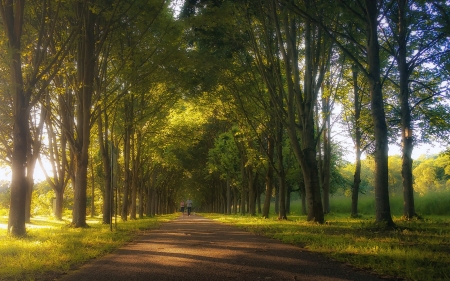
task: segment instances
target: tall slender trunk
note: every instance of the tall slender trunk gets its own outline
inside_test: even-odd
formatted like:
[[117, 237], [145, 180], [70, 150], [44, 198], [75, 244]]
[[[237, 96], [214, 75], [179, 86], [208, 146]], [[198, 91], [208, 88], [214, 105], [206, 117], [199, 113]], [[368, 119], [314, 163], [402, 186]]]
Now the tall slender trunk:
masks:
[[[319, 40], [315, 43], [314, 38], [321, 38], [321, 34], [316, 34], [317, 30], [313, 28], [311, 23], [306, 19], [304, 25], [305, 67], [303, 92], [300, 86], [299, 55], [297, 40], [297, 25], [294, 16], [284, 11], [284, 15], [282, 19], [284, 35], [282, 34], [278, 20], [275, 21], [279, 43], [279, 47], [284, 60], [284, 64], [287, 77], [287, 112], [288, 116], [287, 129], [290, 141], [296, 158], [302, 169], [305, 186], [306, 195], [306, 199], [308, 206], [308, 221], [324, 222], [324, 217], [320, 192], [319, 177], [316, 155], [315, 128], [314, 127], [314, 105], [317, 100], [316, 78], [320, 84], [324, 74], [324, 69], [321, 70], [319, 77], [316, 77], [318, 65], [313, 64], [315, 52], [321, 50]], [[278, 17], [276, 10], [276, 4], [274, 0], [274, 18]], [[297, 130], [299, 132], [301, 144], [298, 140]], [[297, 126], [297, 121], [301, 124]], [[286, 38], [284, 42], [282, 38]]]
[[322, 187], [323, 207], [324, 213], [330, 213], [330, 192], [331, 170], [331, 148], [330, 137], [331, 127], [330, 114], [331, 116], [330, 107], [330, 100], [328, 96], [322, 99], [323, 120], [324, 124], [323, 137], [323, 158], [322, 181]]
[[371, 104], [372, 117], [374, 126], [375, 146], [374, 159], [375, 157], [375, 193], [376, 223], [384, 223], [390, 226], [394, 225], [391, 215], [389, 200], [388, 177], [388, 142], [387, 127], [385, 118], [384, 103], [380, 75], [381, 66], [380, 61], [378, 35], [378, 9], [377, 5], [380, 1], [365, 0], [367, 15], [367, 30], [368, 40], [367, 45], [368, 71], [368, 77], [370, 86]]
[[354, 180], [352, 186], [352, 192], [351, 215], [353, 217], [358, 217], [358, 204], [359, 190], [361, 179], [361, 135], [360, 120], [361, 106], [359, 93], [358, 88], [358, 76], [357, 67], [353, 65], [352, 69], [353, 81], [354, 103], [355, 121], [354, 125], [355, 131], [355, 148], [356, 158], [355, 165]]
[[412, 172], [412, 167], [413, 161], [411, 156], [413, 148], [413, 133], [411, 125], [411, 110], [409, 102], [410, 95], [408, 82], [409, 78], [409, 71], [407, 61], [407, 40], [406, 11], [409, 7], [408, 0], [398, 0], [399, 23], [398, 24], [399, 31], [398, 42], [398, 65], [400, 77], [400, 98], [401, 116], [402, 160], [402, 179], [404, 203], [403, 216], [409, 219], [416, 216], [414, 201], [414, 196]]
[[231, 189], [229, 177], [227, 174], [226, 185], [226, 214], [231, 214], [231, 204], [232, 206], [231, 197]]
[[[108, 132], [109, 123], [108, 122], [108, 115], [104, 111], [104, 121], [102, 120], [102, 116], [99, 116], [97, 120], [98, 132], [98, 139], [99, 147], [102, 158], [103, 167], [104, 175], [103, 202], [102, 212], [103, 214], [102, 221], [105, 225], [111, 223], [112, 209], [113, 196], [112, 195], [112, 158], [113, 154], [112, 145], [112, 140], [108, 140], [109, 135]], [[100, 108], [100, 112], [103, 112], [101, 106]]]
[[[265, 218], [269, 218], [270, 204], [272, 196], [273, 186], [273, 180], [274, 172], [273, 165], [269, 163], [267, 170], [266, 178], [265, 182], [266, 186], [265, 197], [263, 208], [262, 216]], [[273, 136], [269, 133], [267, 143], [268, 161], [273, 164], [274, 158], [274, 140]]]
[[242, 151], [241, 154], [241, 161], [240, 165], [243, 182], [242, 184], [241, 195], [240, 214], [243, 215], [247, 214], [246, 213], [246, 200], [247, 196], [246, 195], [247, 191], [245, 187], [246, 176], [245, 169], [245, 161]]
[[26, 236], [25, 217], [26, 194], [28, 186], [26, 178], [27, 149], [29, 129], [29, 99], [25, 94], [22, 73], [21, 46], [21, 41], [25, 0], [21, 1], [15, 1], [14, 6], [11, 0], [4, 4], [5, 0], [0, 2], [0, 11], [4, 30], [7, 37], [10, 54], [10, 77], [13, 95], [13, 141], [12, 164], [12, 175], [10, 188], [11, 192], [10, 207], [8, 223], [8, 232], [13, 236]]
[[[134, 137], [132, 137], [131, 140], [131, 156], [130, 156], [132, 164], [131, 167], [132, 167], [132, 171], [130, 172], [131, 176], [131, 204], [130, 219], [134, 220], [137, 219], [136, 215], [137, 209], [137, 195], [138, 173], [138, 157], [136, 157], [135, 149], [136, 147], [135, 145], [136, 141]], [[134, 135], [133, 133], [132, 136]]]
[[278, 161], [277, 165], [279, 184], [279, 205], [278, 220], [287, 220], [286, 205], [286, 175], [283, 162], [283, 127], [281, 122], [277, 122], [277, 130], [276, 143], [277, 157]]
[[29, 143], [27, 151], [27, 181], [28, 185], [27, 192], [25, 210], [25, 220], [28, 224], [30, 222], [31, 214], [31, 210], [32, 194], [34, 186], [34, 173], [37, 161], [40, 153], [41, 147], [41, 138], [47, 114], [47, 110], [44, 105], [41, 105], [40, 118], [38, 125], [34, 129], [34, 134], [32, 137], [30, 129], [28, 140]]
[[250, 164], [247, 168], [247, 176], [248, 196], [248, 200], [249, 214], [252, 216], [256, 216], [255, 199], [256, 199], [255, 194], [255, 186], [256, 176], [251, 165]]
[[131, 153], [131, 134], [132, 128], [131, 121], [130, 102], [127, 98], [125, 101], [125, 107], [124, 107], [126, 119], [124, 145], [124, 184], [122, 197], [122, 201], [121, 220], [126, 221], [128, 216], [129, 206], [128, 201], [129, 203], [129, 193], [131, 185], [131, 173], [130, 169]]
[[93, 162], [91, 158], [90, 164], [91, 164], [90, 168], [91, 172], [91, 207], [90, 216], [92, 219], [95, 215], [95, 175], [94, 171]]
[[77, 90], [78, 94], [76, 118], [76, 133], [75, 142], [72, 146], [74, 150], [75, 170], [74, 195], [74, 200], [72, 224], [76, 227], [86, 227], [87, 172], [89, 157], [88, 151], [90, 142], [90, 129], [92, 98], [93, 92], [94, 76], [96, 65], [94, 29], [95, 29], [95, 16], [85, 3], [77, 2], [78, 19], [83, 27], [78, 44], [77, 61], [78, 68], [77, 69], [78, 80], [80, 84]]
[[[61, 220], [63, 211], [63, 199], [64, 193], [68, 180], [68, 176], [67, 171], [72, 171], [72, 166], [69, 167], [69, 163], [66, 151], [67, 145], [67, 135], [63, 132], [62, 128], [71, 128], [70, 123], [70, 119], [68, 114], [61, 114], [62, 123], [57, 125], [60, 127], [56, 130], [52, 123], [52, 119], [48, 113], [46, 120], [47, 131], [50, 163], [52, 164], [53, 180], [48, 178], [47, 181], [52, 187], [55, 193], [56, 200], [54, 214], [55, 218]], [[58, 96], [58, 102], [59, 112], [66, 113], [68, 112], [67, 107], [73, 103], [69, 100], [65, 102], [64, 100], [67, 95], [68, 90], [66, 90], [66, 94]], [[48, 95], [46, 100], [47, 104], [46, 107], [50, 109], [50, 99]], [[55, 79], [56, 83], [61, 82], [59, 79]], [[59, 131], [59, 140], [56, 138]]]

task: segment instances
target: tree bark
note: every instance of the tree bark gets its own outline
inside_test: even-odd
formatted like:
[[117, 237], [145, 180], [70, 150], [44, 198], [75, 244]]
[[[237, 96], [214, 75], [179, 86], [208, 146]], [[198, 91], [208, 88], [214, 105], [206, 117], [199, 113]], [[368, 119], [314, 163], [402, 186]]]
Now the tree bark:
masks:
[[409, 71], [407, 61], [407, 37], [406, 10], [409, 8], [408, 0], [398, 0], [398, 7], [399, 19], [398, 26], [399, 30], [398, 41], [398, 65], [400, 77], [400, 96], [401, 118], [402, 157], [402, 179], [404, 203], [403, 214], [405, 218], [410, 219], [416, 216], [414, 201], [414, 194], [412, 172], [412, 167], [413, 161], [411, 156], [413, 148], [413, 133], [411, 123], [411, 110], [409, 102], [410, 96], [408, 80], [409, 80]]
[[[269, 218], [270, 204], [272, 196], [273, 186], [273, 179], [274, 173], [272, 164], [269, 164], [267, 170], [266, 178], [265, 182], [266, 186], [265, 197], [263, 208], [262, 217], [265, 218]], [[267, 147], [268, 161], [271, 163], [275, 162], [274, 161], [274, 139], [273, 137], [270, 133], [268, 136], [267, 143]]]
[[388, 146], [387, 127], [385, 117], [384, 104], [380, 74], [380, 61], [378, 35], [378, 9], [377, 5], [380, 1], [365, 0], [367, 15], [367, 40], [368, 76], [370, 88], [371, 102], [371, 110], [374, 126], [375, 148], [374, 156], [375, 160], [375, 195], [376, 217], [376, 222], [385, 224], [389, 227], [394, 225], [391, 215], [389, 200], [388, 177]]
[[96, 17], [86, 3], [78, 2], [77, 13], [77, 19], [82, 27], [77, 52], [77, 71], [79, 86], [77, 90], [77, 96], [76, 129], [76, 137], [70, 136], [74, 141], [73, 150], [75, 163], [74, 202], [72, 223], [74, 227], [83, 227], [87, 226], [86, 221], [87, 177], [87, 172], [89, 157], [88, 151], [90, 142], [91, 114], [92, 100], [94, 80], [94, 76], [97, 63], [94, 33]]
[[277, 165], [279, 184], [279, 205], [278, 220], [287, 220], [286, 205], [286, 175], [283, 160], [283, 127], [281, 122], [277, 122], [277, 130], [276, 143], [277, 157], [278, 161]]
[[21, 237], [26, 235], [25, 219], [25, 213], [26, 197], [28, 186], [26, 175], [27, 150], [29, 131], [29, 98], [24, 89], [24, 85], [22, 73], [21, 42], [25, 1], [21, 0], [14, 1], [9, 0], [0, 2], [0, 12], [10, 51], [10, 79], [13, 95], [13, 119], [14, 121], [13, 134], [12, 171], [11, 186], [10, 184], [11, 195], [9, 216], [8, 223], [8, 232], [13, 236]]
[[361, 135], [360, 120], [361, 106], [359, 94], [357, 81], [358, 77], [357, 67], [353, 66], [352, 70], [353, 80], [354, 104], [355, 119], [354, 123], [355, 133], [355, 151], [356, 157], [355, 166], [354, 179], [352, 187], [352, 194], [351, 217], [358, 217], [358, 201], [359, 193], [361, 178]]
[[127, 98], [125, 101], [125, 113], [126, 119], [125, 123], [124, 150], [124, 166], [125, 174], [123, 191], [122, 198], [122, 204], [121, 217], [123, 221], [126, 221], [128, 216], [129, 206], [128, 201], [129, 203], [129, 192], [131, 184], [130, 158], [131, 156], [131, 134], [132, 128], [131, 119], [131, 110], [130, 112], [131, 103]]
[[255, 216], [256, 214], [255, 201], [256, 203], [255, 190], [255, 182], [256, 176], [253, 170], [251, 165], [250, 165], [246, 168], [247, 172], [247, 176], [248, 194], [249, 192], [248, 199], [249, 215], [251, 216]]
[[100, 112], [103, 112], [104, 118], [104, 122], [101, 115], [97, 118], [98, 134], [98, 139], [99, 147], [102, 158], [102, 160], [104, 175], [103, 201], [102, 212], [103, 214], [102, 219], [102, 223], [107, 224], [111, 223], [112, 214], [111, 209], [112, 211], [112, 182], [111, 178], [112, 172], [112, 140], [108, 140], [109, 135], [108, 130], [109, 126], [107, 113], [100, 108]]
[[326, 214], [330, 212], [330, 195], [331, 165], [331, 148], [330, 137], [331, 127], [330, 114], [331, 116], [330, 107], [330, 101], [329, 97], [322, 98], [322, 106], [324, 127], [323, 134], [323, 156], [322, 183], [323, 210]]
[[[324, 70], [317, 72], [318, 65], [313, 63], [314, 53], [320, 49], [320, 43], [314, 44], [314, 38], [321, 38], [320, 34], [315, 34], [316, 29], [314, 29], [309, 21], [305, 20], [304, 24], [305, 56], [304, 90], [302, 91], [300, 85], [300, 75], [298, 63], [299, 59], [299, 53], [297, 49], [297, 36], [296, 32], [297, 28], [295, 18], [285, 11], [282, 20], [283, 24], [284, 36], [277, 20], [275, 21], [280, 50], [283, 56], [285, 69], [287, 76], [287, 110], [288, 120], [287, 129], [290, 141], [295, 155], [301, 167], [304, 179], [306, 194], [306, 199], [308, 206], [308, 213], [307, 220], [322, 223], [324, 222], [324, 217], [320, 191], [319, 176], [316, 155], [315, 128], [314, 127], [314, 105], [317, 100], [318, 90], [315, 86], [316, 80], [320, 84], [323, 79]], [[276, 3], [273, 1], [274, 13], [274, 17], [277, 18], [276, 9]], [[299, 131], [301, 145], [298, 140], [297, 131]], [[300, 125], [297, 127], [297, 118]], [[314, 76], [320, 74], [318, 78]], [[282, 38], [286, 38], [284, 42]]]

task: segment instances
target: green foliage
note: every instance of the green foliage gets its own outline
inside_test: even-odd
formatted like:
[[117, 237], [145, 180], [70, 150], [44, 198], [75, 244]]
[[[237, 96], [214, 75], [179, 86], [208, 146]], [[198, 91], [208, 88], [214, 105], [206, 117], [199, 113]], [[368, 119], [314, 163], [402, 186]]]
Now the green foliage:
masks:
[[52, 215], [53, 211], [53, 199], [55, 196], [54, 192], [50, 186], [49, 186], [45, 180], [42, 183], [36, 184], [33, 190], [32, 196], [31, 213], [32, 216], [38, 216], [36, 215], [44, 216], [48, 216]]
[[417, 164], [413, 171], [413, 175], [415, 180], [414, 187], [415, 191], [422, 195], [423, 195], [431, 191], [439, 191], [450, 190], [450, 156], [445, 154], [441, 154], [443, 155], [426, 158], [419, 159]]
[[[421, 196], [430, 192], [450, 190], [450, 155], [444, 154], [437, 156], [422, 157], [415, 161], [413, 167], [414, 189]], [[402, 160], [400, 156], [389, 156], [389, 191], [391, 195], [402, 195], [402, 180], [401, 171]], [[374, 181], [373, 183], [374, 165], [374, 160], [369, 157], [361, 162], [361, 185], [360, 189], [362, 194], [373, 192]], [[338, 194], [350, 196], [351, 192], [350, 188], [353, 181], [353, 176], [355, 168], [354, 164], [348, 164], [338, 169], [345, 181], [338, 189]]]
[[10, 197], [10, 193], [9, 182], [7, 181], [1, 181], [0, 184], [0, 215], [5, 215], [4, 214], [2, 214], [2, 210], [4, 210], [9, 209]]
[[[374, 175], [374, 163], [373, 159], [369, 158], [361, 161], [361, 174], [360, 193], [365, 194], [373, 192], [374, 181], [373, 183]], [[340, 172], [342, 176], [347, 184], [345, 185], [341, 185], [338, 189], [337, 194], [343, 194], [348, 197], [352, 196], [351, 195], [351, 187], [353, 183], [353, 179], [355, 170], [355, 164], [350, 163], [340, 168]]]
[[235, 142], [232, 130], [222, 134], [215, 140], [214, 147], [209, 150], [208, 155], [208, 169], [210, 173], [218, 173], [222, 179], [227, 179], [237, 181], [240, 172], [239, 161], [239, 152]]

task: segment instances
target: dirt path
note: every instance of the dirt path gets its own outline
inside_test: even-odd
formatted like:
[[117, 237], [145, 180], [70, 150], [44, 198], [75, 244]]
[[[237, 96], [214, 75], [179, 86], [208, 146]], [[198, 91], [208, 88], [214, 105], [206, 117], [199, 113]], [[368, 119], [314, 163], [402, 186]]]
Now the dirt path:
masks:
[[247, 233], [231, 226], [224, 225], [199, 216], [184, 216], [164, 224], [157, 230], [149, 231], [137, 240], [104, 257], [94, 261], [69, 274], [57, 280], [66, 281], [74, 281], [89, 280], [104, 281], [127, 280], [131, 281], [150, 280], [278, 280], [361, 280], [367, 281], [384, 280], [363, 271], [357, 271], [340, 263], [329, 260], [319, 255], [307, 252], [297, 247], [280, 243], [274, 240]]

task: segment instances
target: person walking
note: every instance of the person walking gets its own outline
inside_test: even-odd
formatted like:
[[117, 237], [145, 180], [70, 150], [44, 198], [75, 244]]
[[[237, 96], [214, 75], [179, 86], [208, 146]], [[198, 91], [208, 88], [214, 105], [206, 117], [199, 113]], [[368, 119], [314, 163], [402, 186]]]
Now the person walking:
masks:
[[188, 215], [189, 217], [192, 209], [192, 202], [193, 204], [192, 199], [191, 201], [189, 197], [187, 201], [186, 200], [187, 210]]
[[183, 199], [180, 203], [180, 209], [183, 215], [184, 215], [185, 203]]

